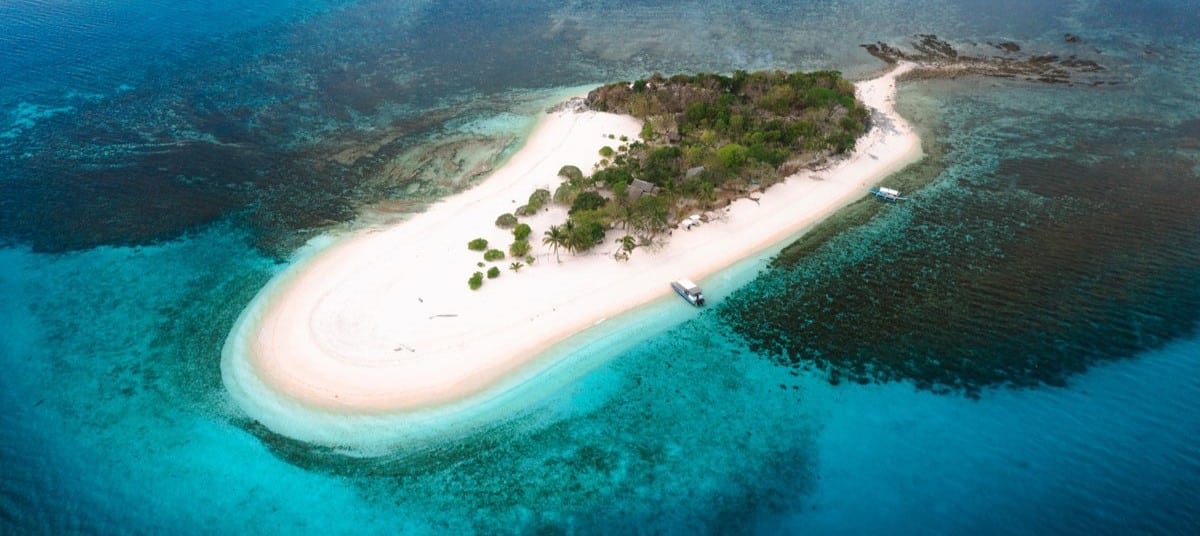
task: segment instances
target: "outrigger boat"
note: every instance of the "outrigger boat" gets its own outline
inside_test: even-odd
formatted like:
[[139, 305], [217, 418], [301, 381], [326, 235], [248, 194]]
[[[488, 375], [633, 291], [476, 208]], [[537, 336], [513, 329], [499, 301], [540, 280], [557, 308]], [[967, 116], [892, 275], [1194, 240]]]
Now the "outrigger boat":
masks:
[[906, 200], [909, 199], [902, 196], [900, 191], [891, 188], [881, 187], [876, 189], [872, 189], [871, 193], [880, 199], [886, 202], [892, 202]]
[[671, 282], [670, 284], [677, 294], [691, 304], [698, 307], [705, 305], [705, 298], [700, 288], [693, 282], [685, 278]]

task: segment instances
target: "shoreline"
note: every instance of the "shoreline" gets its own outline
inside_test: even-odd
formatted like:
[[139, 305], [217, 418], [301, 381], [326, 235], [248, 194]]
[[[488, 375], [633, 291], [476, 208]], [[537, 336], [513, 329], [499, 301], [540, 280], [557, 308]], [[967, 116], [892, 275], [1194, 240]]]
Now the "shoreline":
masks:
[[662, 248], [637, 248], [627, 262], [614, 261], [612, 236], [594, 254], [554, 256], [540, 241], [543, 230], [565, 218], [566, 208], [557, 206], [522, 220], [533, 228], [532, 243], [537, 262], [516, 273], [504, 269], [512, 259], [499, 262], [503, 274], [472, 292], [465, 283], [482, 255], [466, 249], [467, 241], [480, 236], [502, 250], [511, 239], [508, 231], [494, 226], [497, 215], [515, 210], [536, 187], [555, 188], [558, 168], [569, 163], [589, 171], [600, 159], [598, 148], [615, 142], [606, 136], [636, 138], [642, 124], [633, 117], [593, 112], [556, 111], [543, 116], [524, 145], [485, 181], [391, 227], [359, 231], [315, 242], [261, 290], [239, 317], [226, 342], [222, 357], [222, 379], [239, 407], [272, 430], [303, 441], [330, 442], [330, 438], [288, 421], [311, 417], [326, 421], [355, 416], [416, 416], [451, 408], [458, 414], [471, 412], [471, 398], [505, 398], [492, 391], [534, 381], [558, 364], [545, 354], [594, 326], [672, 294], [667, 282], [685, 276], [699, 281], [794, 236], [866, 194], [872, 185], [922, 157], [920, 138], [893, 107], [896, 80], [915, 66], [905, 62], [878, 77], [855, 84], [858, 98], [872, 110], [872, 128], [860, 138], [854, 152], [825, 170], [804, 170], [769, 188], [756, 199], [741, 199], [707, 214], [710, 221], [690, 231], [676, 229]]

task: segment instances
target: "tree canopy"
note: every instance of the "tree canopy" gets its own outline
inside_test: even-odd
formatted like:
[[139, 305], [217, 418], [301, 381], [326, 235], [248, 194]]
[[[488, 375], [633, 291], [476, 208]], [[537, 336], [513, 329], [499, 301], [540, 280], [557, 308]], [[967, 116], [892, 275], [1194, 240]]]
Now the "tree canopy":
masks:
[[[633, 115], [643, 120], [642, 139], [600, 150], [604, 159], [589, 177], [573, 166], [565, 166], [558, 174], [567, 181], [554, 192], [553, 201], [570, 206], [568, 221], [547, 231], [542, 240], [555, 251], [583, 252], [604, 241], [605, 230], [621, 225], [628, 234], [621, 244], [626, 256], [633, 248], [635, 234], [644, 242], [669, 229], [683, 210], [712, 208], [718, 200], [744, 196], [750, 188], [769, 185], [806, 166], [852, 149], [867, 126], [868, 111], [854, 96], [854, 86], [836, 71], [798, 72], [769, 71], [755, 72], [736, 71], [730, 76], [705, 73], [667, 77], [656, 74], [642, 81], [613, 83], [592, 91], [587, 98], [590, 109]], [[530, 214], [548, 200], [550, 192], [540, 191], [538, 198], [529, 198]]]

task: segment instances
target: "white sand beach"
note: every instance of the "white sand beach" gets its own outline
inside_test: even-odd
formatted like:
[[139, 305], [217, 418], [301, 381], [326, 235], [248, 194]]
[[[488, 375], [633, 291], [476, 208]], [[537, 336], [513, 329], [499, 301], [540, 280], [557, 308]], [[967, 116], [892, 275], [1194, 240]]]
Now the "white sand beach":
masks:
[[[670, 294], [669, 281], [686, 276], [704, 285], [705, 277], [801, 232], [863, 195], [878, 181], [921, 157], [920, 139], [893, 108], [896, 77], [912, 68], [903, 64], [883, 76], [856, 84], [860, 100], [876, 111], [874, 127], [860, 139], [853, 154], [826, 170], [802, 172], [760, 194], [758, 201], [745, 199], [706, 214], [710, 221], [690, 231], [676, 229], [664, 248], [635, 250], [628, 262], [614, 261], [616, 231], [592, 254], [576, 256], [563, 251], [560, 263], [541, 241], [543, 231], [566, 218], [566, 209], [556, 206], [524, 221], [534, 228], [530, 239], [539, 260], [515, 273], [508, 269], [511, 258], [499, 262], [503, 274], [474, 292], [466, 284], [482, 254], [467, 249], [467, 242], [479, 236], [505, 251], [512, 234], [493, 225], [498, 215], [515, 210], [537, 188], [555, 189], [560, 167], [570, 163], [588, 172], [599, 159], [598, 148], [618, 144], [607, 135], [636, 137], [642, 124], [632, 117], [593, 112], [560, 111], [545, 115], [524, 147], [480, 185], [433, 205], [430, 209], [390, 228], [364, 230], [333, 238], [332, 243], [286, 268], [246, 308], [225, 345], [222, 367], [225, 382], [239, 403], [247, 396], [269, 396], [320, 412], [352, 415], [401, 413], [466, 400], [512, 374], [537, 375], [530, 367], [547, 367], [537, 355], [603, 320]], [[257, 402], [249, 414], [271, 427], [266, 405]], [[272, 393], [247, 393], [266, 388]]]

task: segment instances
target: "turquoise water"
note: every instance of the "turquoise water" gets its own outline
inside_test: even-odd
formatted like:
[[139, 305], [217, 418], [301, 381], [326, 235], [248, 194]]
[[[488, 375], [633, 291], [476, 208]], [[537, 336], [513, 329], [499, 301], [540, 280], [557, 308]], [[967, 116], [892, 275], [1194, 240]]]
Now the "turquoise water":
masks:
[[[1188, 534], [1200, 531], [1200, 373], [1200, 123], [1197, 12], [1192, 2], [861, 2], [693, 3], [682, 2], [526, 3], [405, 2], [83, 3], [12, 2], [0, 11], [0, 252], [0, 531], [7, 533], [447, 533], [474, 532]], [[220, 381], [220, 348], [241, 307], [317, 232], [393, 219], [467, 183], [511, 152], [538, 108], [572, 88], [656, 71], [773, 67], [834, 68], [862, 76], [879, 65], [856, 46], [874, 40], [898, 42], [915, 32], [933, 32], [962, 45], [1014, 39], [1030, 51], [1099, 56], [1118, 85], [1099, 88], [1028, 85], [985, 78], [904, 84], [898, 104], [926, 135], [931, 161], [892, 179], [913, 192], [914, 202], [878, 210], [786, 263], [760, 259], [705, 282], [718, 303], [693, 318], [670, 300], [604, 328], [637, 330], [634, 341], [602, 339], [576, 349], [592, 370], [502, 423], [412, 452], [359, 459], [289, 441], [249, 421], [229, 399]], [[1068, 31], [1084, 38], [1082, 46], [1063, 42]]]

